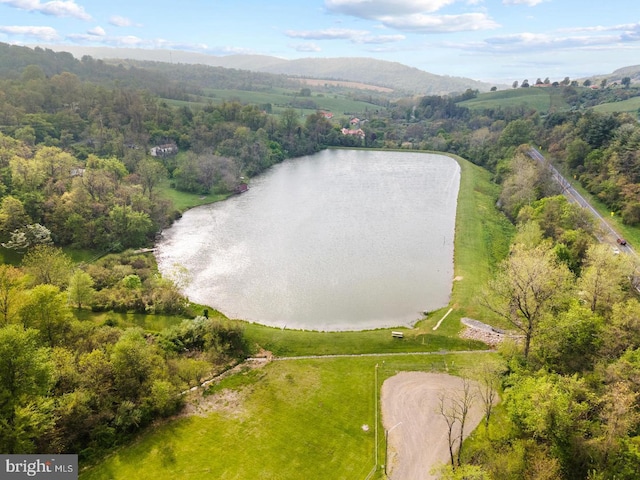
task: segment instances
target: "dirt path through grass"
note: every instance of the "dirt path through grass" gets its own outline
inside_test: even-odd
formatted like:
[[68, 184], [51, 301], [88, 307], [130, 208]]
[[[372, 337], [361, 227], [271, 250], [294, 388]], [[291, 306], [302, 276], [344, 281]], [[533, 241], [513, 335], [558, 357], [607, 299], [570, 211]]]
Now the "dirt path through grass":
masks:
[[[401, 480], [405, 479], [420, 480], [437, 479], [430, 472], [433, 467], [450, 461], [448, 446], [447, 425], [443, 417], [439, 412], [440, 399], [439, 394], [444, 393], [446, 399], [459, 394], [463, 386], [463, 378], [443, 374], [416, 372], [401, 372], [385, 381], [382, 386], [381, 397], [381, 406], [383, 423], [388, 439], [388, 449], [386, 453], [387, 475], [392, 480]], [[483, 418], [483, 410], [480, 402], [477, 398], [468, 414], [465, 429], [465, 437], [472, 432]]]

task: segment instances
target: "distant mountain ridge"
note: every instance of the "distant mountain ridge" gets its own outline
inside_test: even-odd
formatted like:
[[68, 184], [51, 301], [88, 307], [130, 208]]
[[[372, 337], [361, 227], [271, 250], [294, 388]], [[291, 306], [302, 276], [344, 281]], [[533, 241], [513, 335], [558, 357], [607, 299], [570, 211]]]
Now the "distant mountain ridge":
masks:
[[143, 60], [172, 63], [198, 64], [268, 73], [289, 75], [295, 77], [307, 77], [319, 79], [351, 81], [391, 88], [401, 93], [423, 95], [439, 95], [453, 93], [461, 93], [469, 89], [488, 92], [493, 85], [488, 83], [462, 77], [435, 75], [416, 68], [407, 66], [400, 63], [360, 57], [326, 58], [308, 58], [289, 60], [276, 57], [259, 55], [239, 55], [217, 56], [174, 50], [154, 50], [127, 48], [62, 46], [39, 45], [50, 50], [69, 52], [77, 58], [88, 55], [96, 59], [122, 59]]
[[619, 68], [608, 74], [596, 74], [578, 79], [581, 84], [584, 80], [588, 79], [596, 83], [606, 79], [608, 83], [619, 82], [625, 77], [629, 77], [632, 83], [636, 84], [640, 82], [640, 65], [633, 65]]

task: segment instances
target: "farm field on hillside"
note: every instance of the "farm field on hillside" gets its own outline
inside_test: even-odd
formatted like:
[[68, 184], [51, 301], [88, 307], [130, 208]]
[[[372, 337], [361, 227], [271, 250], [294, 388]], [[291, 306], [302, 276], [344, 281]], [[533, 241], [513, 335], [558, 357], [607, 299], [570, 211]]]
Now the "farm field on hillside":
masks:
[[549, 87], [545, 88], [533, 87], [528, 88], [519, 88], [486, 93], [482, 94], [475, 98], [458, 103], [458, 105], [472, 109], [483, 109], [510, 108], [523, 106], [527, 108], [535, 109], [541, 113], [547, 113], [550, 109], [563, 110], [570, 108], [562, 96], [561, 89]]
[[592, 108], [597, 112], [607, 114], [619, 112], [626, 112], [638, 115], [637, 114], [640, 109], [640, 97], [634, 97], [632, 98], [618, 102], [614, 102], [598, 105]]
[[[355, 114], [360, 114], [367, 111], [384, 110], [385, 107], [362, 101], [354, 100], [342, 94], [318, 94], [313, 92], [311, 97], [301, 97], [293, 90], [276, 89], [264, 91], [231, 90], [221, 89], [205, 89], [205, 95], [197, 97], [192, 101], [181, 101], [165, 99], [168, 104], [183, 106], [187, 105], [193, 108], [210, 103], [219, 104], [225, 101], [238, 101], [244, 104], [266, 105], [271, 104], [273, 113], [278, 114], [290, 107], [308, 113], [313, 113], [319, 110], [325, 110], [331, 112], [336, 116]], [[309, 101], [309, 105], [304, 104]]]

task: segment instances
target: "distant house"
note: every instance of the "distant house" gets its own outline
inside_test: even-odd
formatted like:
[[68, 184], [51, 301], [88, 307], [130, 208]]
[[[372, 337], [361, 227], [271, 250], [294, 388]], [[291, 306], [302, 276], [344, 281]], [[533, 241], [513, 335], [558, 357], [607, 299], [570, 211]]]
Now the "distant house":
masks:
[[350, 124], [355, 126], [360, 124], [360, 119], [356, 117], [355, 117], [350, 120]]
[[323, 112], [320, 112], [323, 117], [329, 120], [333, 118], [333, 113], [325, 111], [321, 111]]
[[84, 175], [85, 169], [80, 167], [76, 167], [78, 168], [72, 168], [70, 171], [70, 176], [73, 177], [81, 177]]
[[156, 157], [164, 157], [177, 154], [179, 149], [175, 143], [169, 143], [171, 144], [166, 144], [155, 146], [150, 149], [150, 155]]
[[361, 138], [365, 138], [365, 134], [363, 130], [359, 128], [357, 129], [352, 129], [342, 128], [341, 132], [342, 132], [343, 135], [348, 135], [357, 136]]

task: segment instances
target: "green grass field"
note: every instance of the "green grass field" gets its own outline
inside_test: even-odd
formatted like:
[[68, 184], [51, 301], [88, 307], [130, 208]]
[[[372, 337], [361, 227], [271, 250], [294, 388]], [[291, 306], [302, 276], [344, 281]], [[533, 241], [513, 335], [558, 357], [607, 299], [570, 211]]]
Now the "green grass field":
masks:
[[[462, 171], [456, 224], [455, 273], [458, 278], [453, 287], [450, 305], [428, 315], [412, 329], [404, 329], [403, 340], [391, 338], [390, 329], [332, 333], [288, 330], [243, 323], [246, 336], [254, 348], [262, 347], [281, 357], [310, 355], [395, 353], [401, 355], [387, 356], [305, 358], [274, 361], [257, 371], [245, 372], [215, 388], [216, 409], [206, 416], [185, 417], [165, 422], [140, 434], [132, 444], [121, 447], [95, 466], [83, 469], [80, 478], [84, 480], [117, 479], [199, 479], [203, 478], [246, 479], [383, 479], [384, 446], [378, 401], [379, 387], [385, 379], [400, 371], [445, 371], [454, 374], [496, 355], [492, 353], [453, 353], [462, 350], [485, 349], [484, 343], [458, 339], [461, 316], [472, 316], [484, 321], [492, 319], [478, 305], [477, 300], [494, 265], [506, 251], [512, 232], [505, 219], [494, 211], [497, 189], [490, 181], [488, 173], [464, 160], [458, 158]], [[432, 327], [449, 311], [453, 309], [435, 333]]]
[[254, 373], [244, 373], [250, 377], [240, 388], [224, 390], [216, 400], [221, 404], [217, 410], [205, 417], [194, 416], [178, 419], [153, 428], [143, 434], [132, 444], [115, 452], [97, 467], [81, 473], [80, 478], [88, 480], [125, 479], [235, 479], [286, 480], [365, 479], [378, 463], [378, 470], [384, 461], [384, 435], [380, 417], [377, 413], [377, 394], [383, 381], [398, 371], [447, 371], [454, 373], [483, 361], [487, 354], [381, 357], [310, 359], [273, 362]]
[[180, 191], [170, 186], [170, 182], [167, 178], [159, 187], [160, 194], [173, 202], [173, 204], [176, 210], [183, 212], [194, 207], [212, 203], [226, 199], [229, 195], [208, 194], [204, 195]]
[[618, 102], [614, 102], [598, 105], [592, 108], [597, 112], [607, 114], [625, 112], [638, 116], [640, 109], [640, 97], [634, 97], [632, 98]]
[[561, 93], [561, 89], [550, 87], [531, 87], [529, 88], [520, 88], [483, 93], [472, 99], [459, 102], [458, 105], [472, 109], [491, 109], [521, 107], [522, 106], [536, 110], [542, 114], [546, 113], [552, 110], [559, 111], [566, 110], [570, 107], [564, 100]]
[[[198, 108], [208, 103], [219, 104], [225, 101], [238, 101], [244, 104], [262, 105], [271, 104], [273, 114], [279, 114], [289, 108], [294, 108], [304, 115], [315, 113], [318, 109], [332, 112], [336, 117], [353, 115], [375, 110], [382, 110], [386, 108], [363, 101], [355, 100], [344, 94], [319, 94], [313, 91], [311, 97], [298, 97], [296, 90], [274, 89], [262, 91], [255, 91], [224, 89], [205, 89], [203, 95], [196, 98], [192, 101], [184, 101], [165, 99], [168, 104], [179, 106], [189, 106], [193, 108]], [[296, 99], [313, 101], [318, 108], [303, 108], [294, 106]]]

